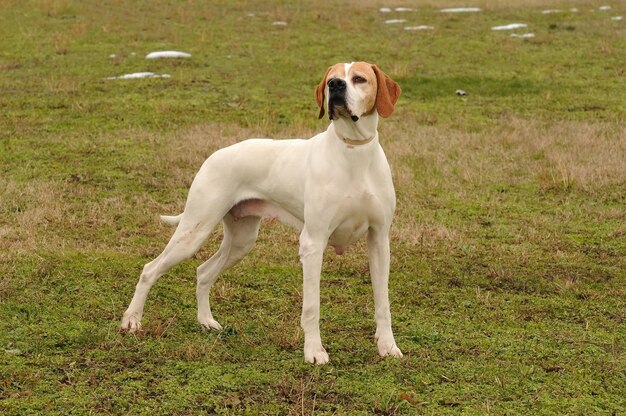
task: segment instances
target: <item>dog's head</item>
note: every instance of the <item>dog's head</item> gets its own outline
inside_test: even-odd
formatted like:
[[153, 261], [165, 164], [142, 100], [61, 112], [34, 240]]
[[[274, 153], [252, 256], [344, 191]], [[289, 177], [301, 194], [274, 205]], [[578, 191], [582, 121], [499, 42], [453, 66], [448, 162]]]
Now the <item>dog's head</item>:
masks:
[[377, 111], [380, 116], [387, 117], [391, 115], [401, 91], [400, 86], [383, 72], [375, 65], [364, 62], [357, 62], [348, 64], [341, 63], [329, 67], [324, 77], [316, 89], [316, 97], [317, 103], [320, 108], [319, 116], [320, 120], [325, 115], [325, 104], [328, 108], [328, 113], [331, 120], [341, 117], [347, 117], [356, 122], [361, 117]]

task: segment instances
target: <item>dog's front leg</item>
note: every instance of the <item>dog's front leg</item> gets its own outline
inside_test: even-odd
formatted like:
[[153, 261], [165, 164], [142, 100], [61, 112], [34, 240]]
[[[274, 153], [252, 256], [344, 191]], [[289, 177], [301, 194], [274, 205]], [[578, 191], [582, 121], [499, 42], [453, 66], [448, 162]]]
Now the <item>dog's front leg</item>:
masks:
[[388, 284], [390, 261], [390, 255], [388, 231], [377, 230], [372, 228], [368, 233], [368, 250], [371, 278], [372, 282], [375, 306], [376, 337], [379, 354], [382, 356], [388, 356], [402, 357], [402, 352], [396, 345], [392, 331], [390, 307], [388, 292]]
[[311, 235], [305, 226], [300, 236], [300, 249], [299, 253], [303, 267], [303, 302], [301, 319], [301, 323], [304, 333], [304, 351], [305, 361], [318, 364], [324, 364], [329, 361], [329, 357], [322, 344], [319, 326], [320, 312], [320, 280], [323, 257], [323, 252], [328, 239], [323, 237]]

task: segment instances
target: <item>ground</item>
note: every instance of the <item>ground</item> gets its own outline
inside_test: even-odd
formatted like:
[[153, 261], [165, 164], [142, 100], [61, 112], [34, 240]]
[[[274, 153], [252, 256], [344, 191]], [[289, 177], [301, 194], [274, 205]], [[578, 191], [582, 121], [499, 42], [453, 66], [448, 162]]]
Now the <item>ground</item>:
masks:
[[[435, 414], [626, 414], [626, 139], [625, 26], [623, 2], [505, 0], [380, 2], [376, 1], [283, 2], [267, 1], [108, 2], [59, 0], [0, 1], [0, 410], [4, 414]], [[390, 291], [394, 329], [404, 359], [380, 359], [375, 352], [372, 298], [364, 243], [350, 248], [344, 257], [327, 250], [322, 281], [322, 336], [332, 361], [324, 367], [304, 364], [300, 329], [301, 279], [296, 233], [280, 224], [265, 222], [254, 252], [219, 280], [212, 294], [213, 313], [224, 327], [223, 332], [204, 332], [195, 320], [194, 269], [219, 246], [219, 229], [199, 254], [163, 277], [149, 294], [142, 335], [122, 335], [116, 330], [143, 265], [160, 253], [173, 230], [158, 223], [158, 215], [180, 213], [190, 181], [204, 159], [216, 149], [249, 137], [308, 137], [326, 128], [328, 120], [318, 120], [313, 91], [329, 65], [354, 59], [374, 62], [400, 84], [404, 92], [392, 117], [381, 121], [380, 137], [393, 171], [399, 203], [393, 228]], [[191, 58], [145, 60], [146, 53], [162, 50], [190, 52]], [[146, 71], [171, 77], [127, 80], [105, 78]], [[476, 13], [441, 13], [441, 7], [481, 7]], [[524, 22], [527, 28], [494, 32], [491, 27]], [[534, 33], [532, 38], [512, 38], [510, 33]], [[429, 30], [403, 30], [416, 25], [434, 26]], [[382, 13], [380, 7], [415, 9]]]

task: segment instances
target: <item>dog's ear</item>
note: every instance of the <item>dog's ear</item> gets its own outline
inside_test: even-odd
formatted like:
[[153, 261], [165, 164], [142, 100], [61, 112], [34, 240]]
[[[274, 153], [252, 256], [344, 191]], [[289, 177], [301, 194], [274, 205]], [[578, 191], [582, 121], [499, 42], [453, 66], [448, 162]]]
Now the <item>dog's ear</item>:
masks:
[[377, 82], [376, 108], [380, 116], [385, 118], [390, 116], [394, 110], [394, 107], [401, 93], [401, 89], [399, 85], [379, 69], [376, 65], [372, 65], [372, 68], [376, 76]]
[[321, 119], [324, 116], [325, 112], [324, 106], [325, 102], [325, 89], [326, 87], [328, 74], [329, 74], [333, 67], [331, 65], [327, 70], [322, 80], [318, 85], [315, 92], [315, 96], [317, 104], [320, 108], [319, 117], [317, 118]]

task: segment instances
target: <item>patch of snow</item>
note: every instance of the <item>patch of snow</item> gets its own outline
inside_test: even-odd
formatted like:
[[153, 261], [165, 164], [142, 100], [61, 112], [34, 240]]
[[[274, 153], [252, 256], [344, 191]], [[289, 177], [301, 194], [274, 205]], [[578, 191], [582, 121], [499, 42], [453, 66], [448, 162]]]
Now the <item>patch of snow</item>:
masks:
[[515, 33], [511, 34], [511, 37], [516, 38], [531, 38], [535, 37], [535, 35], [534, 33], [530, 33], [518, 34]]
[[544, 10], [543, 9], [542, 14], [548, 14], [561, 13], [562, 11], [558, 9], [550, 9], [546, 10]]
[[384, 13], [388, 13], [392, 11], [392, 9], [387, 7], [384, 7], [379, 9], [379, 12]]
[[117, 57], [117, 55], [115, 54], [111, 54], [110, 53], [109, 58], [113, 59]]
[[404, 7], [398, 7], [394, 9], [396, 10], [394, 11], [399, 12], [406, 12], [413, 11], [416, 9]]
[[147, 55], [146, 54], [146, 59], [172, 58], [187, 58], [191, 57], [191, 54], [183, 52], [175, 51], [158, 51], [156, 52], [152, 52]]
[[449, 13], [454, 13], [473, 12], [480, 12], [481, 10], [480, 8], [474, 7], [466, 7], [464, 8], [449, 8], [441, 9], [440, 12]]
[[136, 72], [138, 73], [123, 74], [125, 75], [118, 76], [114, 76], [105, 78], [106, 80], [123, 79], [130, 79], [153, 78], [170, 78], [170, 74], [157, 74], [150, 72]]
[[419, 25], [417, 26], [410, 26], [404, 27], [404, 30], [431, 30], [435, 28], [433, 26], [425, 25]]
[[619, 21], [623, 20], [623, 16], [614, 16], [610, 18], [612, 19], [610, 20]]
[[492, 30], [496, 31], [505, 30], [510, 30], [527, 27], [527, 24], [519, 23], [512, 23], [507, 25], [499, 26], [492, 27]]
[[287, 22], [283, 21], [274, 21], [273, 23], [272, 21], [272, 26], [287, 26]]
[[407, 21], [406, 19], [389, 19], [391, 20], [387, 20], [383, 23], [388, 24], [392, 24], [403, 23]]
[[611, 6], [605, 5], [603, 6], [601, 6], [597, 9], [600, 10], [604, 11], [608, 10], [611, 10]]

